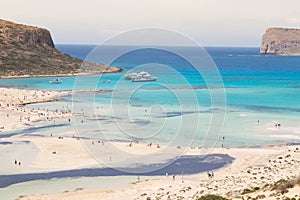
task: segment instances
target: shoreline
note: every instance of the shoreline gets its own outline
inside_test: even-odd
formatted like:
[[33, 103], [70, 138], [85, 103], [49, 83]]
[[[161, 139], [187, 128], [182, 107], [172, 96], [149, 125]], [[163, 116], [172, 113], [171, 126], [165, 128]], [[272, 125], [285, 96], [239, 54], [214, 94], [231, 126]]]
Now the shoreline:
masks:
[[101, 90], [103, 89], [95, 90], [68, 90], [50, 91], [35, 89], [12, 88], [0, 87], [1, 94], [0, 99], [0, 134], [4, 132], [18, 131], [27, 128], [31, 124], [37, 121], [52, 121], [56, 118], [67, 118], [73, 117], [74, 113], [72, 113], [70, 109], [68, 110], [55, 110], [51, 111], [51, 110], [27, 108], [26, 106], [29, 105], [39, 103], [54, 102], [61, 101], [61, 97], [65, 95], [70, 95], [78, 93], [100, 93], [111, 92], [114, 90]]
[[114, 67], [115, 69], [108, 70], [103, 72], [99, 72], [83, 73], [71, 73], [63, 74], [39, 75], [29, 75], [11, 76], [0, 76], [0, 79], [13, 79], [30, 78], [38, 78], [55, 77], [69, 77], [82, 76], [86, 76], [97, 75], [109, 73], [118, 73], [123, 71], [123, 69], [121, 68]]
[[39, 109], [30, 109], [25, 106], [34, 103], [39, 103], [48, 102], [59, 101], [59, 96], [65, 94], [65, 92], [59, 91], [32, 90], [27, 89], [5, 88], [1, 87], [0, 90], [2, 95], [0, 97], [0, 114], [1, 112], [0, 121], [0, 125], [1, 129], [0, 132], [7, 132], [16, 131], [20, 130], [25, 129], [37, 121], [47, 121], [55, 119], [55, 118], [68, 117], [70, 116], [70, 112], [58, 112]]

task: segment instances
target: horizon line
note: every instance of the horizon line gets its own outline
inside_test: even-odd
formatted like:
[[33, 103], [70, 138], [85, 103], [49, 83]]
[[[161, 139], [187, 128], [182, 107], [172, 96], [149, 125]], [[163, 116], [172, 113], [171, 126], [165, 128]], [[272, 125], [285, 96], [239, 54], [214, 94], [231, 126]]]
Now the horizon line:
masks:
[[[224, 45], [204, 45], [199, 47], [211, 47], [228, 48], [260, 48], [260, 46], [246, 46]], [[90, 43], [54, 43], [54, 45], [84, 45], [97, 46], [102, 44]], [[133, 45], [127, 44], [129, 45], [102, 45], [105, 46], [152, 46], [150, 45]], [[177, 47], [196, 47], [198, 46], [189, 46], [173, 45], [162, 45], [160, 46]], [[161, 45], [153, 45], [158, 47]]]

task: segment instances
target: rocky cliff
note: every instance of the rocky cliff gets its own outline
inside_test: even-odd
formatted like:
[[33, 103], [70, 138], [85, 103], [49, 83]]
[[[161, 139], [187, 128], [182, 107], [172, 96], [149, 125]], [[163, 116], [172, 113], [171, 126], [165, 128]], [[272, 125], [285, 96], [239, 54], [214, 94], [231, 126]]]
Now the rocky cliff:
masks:
[[26, 76], [68, 75], [83, 73], [117, 72], [123, 70], [119, 68], [86, 62], [84, 62], [84, 67], [82, 67], [83, 61], [77, 58], [72, 57], [57, 50], [55, 47], [49, 31], [45, 29], [24, 25], [18, 24], [0, 19], [0, 76], [3, 77]]
[[300, 55], [300, 29], [277, 28], [276, 28], [269, 28], [264, 34], [262, 38], [262, 41], [260, 49], [260, 53], [263, 54], [285, 55]]

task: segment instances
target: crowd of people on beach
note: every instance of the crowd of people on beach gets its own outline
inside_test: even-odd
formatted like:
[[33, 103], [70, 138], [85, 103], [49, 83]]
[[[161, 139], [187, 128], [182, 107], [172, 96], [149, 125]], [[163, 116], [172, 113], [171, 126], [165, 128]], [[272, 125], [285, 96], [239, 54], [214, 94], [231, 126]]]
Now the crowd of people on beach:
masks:
[[3, 113], [8, 120], [4, 120], [11, 123], [0, 124], [0, 132], [9, 131], [13, 127], [19, 127], [21, 128], [28, 125], [28, 123], [35, 121], [39, 121], [43, 120], [55, 122], [55, 118], [61, 118], [66, 117], [72, 115], [71, 110], [64, 107], [60, 110], [57, 109], [55, 110], [44, 109], [46, 108], [40, 109], [39, 107], [35, 108], [34, 107], [30, 108], [25, 106], [25, 105], [33, 103], [51, 101], [55, 100], [54, 96], [59, 92], [51, 92], [35, 90], [18, 90], [19, 93], [11, 95], [15, 89], [4, 88], [6, 89], [2, 89], [3, 94], [0, 97], [0, 112]]

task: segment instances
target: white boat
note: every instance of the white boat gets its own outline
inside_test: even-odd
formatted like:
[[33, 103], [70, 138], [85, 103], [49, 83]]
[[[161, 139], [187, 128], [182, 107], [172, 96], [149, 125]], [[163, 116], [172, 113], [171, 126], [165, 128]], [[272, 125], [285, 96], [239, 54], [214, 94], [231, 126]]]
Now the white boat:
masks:
[[125, 77], [126, 80], [131, 80], [131, 79], [136, 77], [138, 74], [139, 73], [129, 73], [131, 74], [126, 74]]
[[48, 82], [51, 84], [61, 84], [62, 82], [62, 80], [58, 78], [54, 79], [53, 79]]
[[146, 82], [155, 81], [158, 79], [155, 77], [151, 76], [149, 77], [137, 77], [132, 79], [131, 81], [134, 82]]
[[126, 74], [125, 77], [126, 80], [131, 80], [133, 82], [140, 82], [155, 81], [157, 80], [157, 78], [153, 76], [149, 73], [144, 71], [140, 71], [142, 72], [136, 73]]

